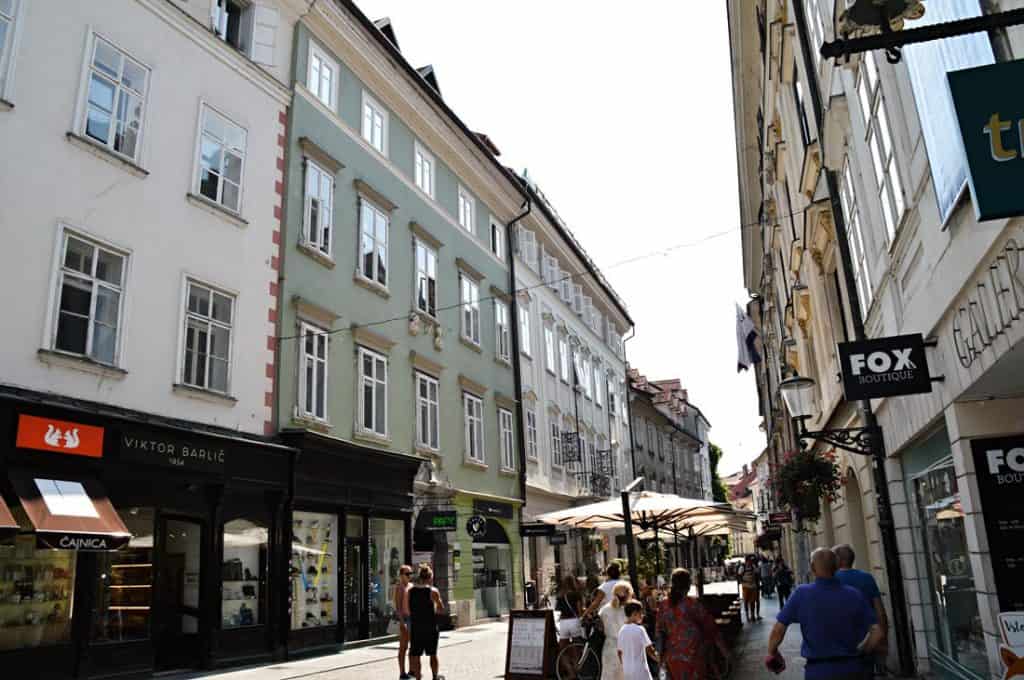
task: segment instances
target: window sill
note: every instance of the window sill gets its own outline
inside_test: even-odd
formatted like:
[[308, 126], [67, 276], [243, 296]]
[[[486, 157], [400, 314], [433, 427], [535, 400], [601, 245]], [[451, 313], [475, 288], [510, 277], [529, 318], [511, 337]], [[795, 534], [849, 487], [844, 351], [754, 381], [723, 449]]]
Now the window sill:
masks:
[[227, 406], [234, 406], [238, 400], [229, 394], [225, 394], [180, 383], [174, 383], [171, 390], [176, 394], [190, 398]]
[[518, 472], [513, 469], [502, 467], [499, 471], [499, 475], [507, 477], [518, 477]]
[[208, 212], [213, 215], [227, 221], [237, 227], [242, 228], [247, 227], [249, 223], [236, 213], [218, 204], [203, 196], [189, 192], [186, 196], [187, 201], [193, 205]]
[[506, 368], [511, 369], [512, 367], [511, 361], [502, 357], [496, 356], [494, 358], [494, 362]]
[[439, 319], [434, 315], [430, 314], [430, 313], [420, 309], [414, 309], [413, 313], [418, 316], [419, 320], [426, 326], [433, 327], [438, 327], [441, 325]]
[[480, 345], [468, 339], [464, 336], [460, 334], [459, 339], [460, 343], [479, 354], [482, 354], [482, 349]]
[[551, 376], [552, 378], [556, 378], [557, 380], [557, 375], [555, 371], [546, 368], [545, 370], [547, 374]]
[[385, 299], [390, 299], [390, 293], [386, 287], [374, 281], [372, 281], [364, 277], [358, 270], [354, 275], [354, 282], [359, 286]]
[[482, 470], [486, 470], [489, 466], [485, 463], [472, 459], [468, 457], [464, 457], [463, 465], [469, 467], [476, 468]]
[[415, 453], [432, 460], [439, 459], [441, 454], [439, 448], [435, 449], [421, 444], [415, 444], [414, 449]]
[[533, 464], [539, 464], [540, 462], [539, 458], [535, 457], [527, 456], [527, 462]]
[[[74, 145], [94, 155], [98, 158], [123, 169], [140, 179], [146, 177], [151, 173], [132, 161], [93, 141], [88, 138], [69, 131], [66, 135], [67, 140]], [[10, 110], [1, 108], [0, 110]], [[13, 104], [9, 105], [13, 108]]]
[[301, 241], [297, 245], [298, 250], [328, 269], [333, 269], [336, 265], [334, 259], [319, 250], [305, 241]]
[[291, 424], [311, 430], [326, 434], [330, 433], [333, 428], [329, 421], [316, 419], [316, 418], [299, 415], [292, 415]]
[[358, 427], [353, 430], [353, 438], [362, 441], [386, 446], [390, 447], [392, 443], [391, 437], [360, 429]]
[[531, 361], [532, 361], [533, 357], [532, 356], [529, 352], [525, 351], [521, 351], [521, 355], [527, 359]]
[[13, 110], [16, 106], [11, 102], [1, 97], [0, 98], [0, 112], [5, 112]]
[[102, 363], [84, 356], [66, 353], [58, 350], [41, 349], [36, 352], [39, 360], [47, 365], [63, 367], [81, 371], [102, 377], [118, 380], [124, 379], [128, 373], [125, 369]]

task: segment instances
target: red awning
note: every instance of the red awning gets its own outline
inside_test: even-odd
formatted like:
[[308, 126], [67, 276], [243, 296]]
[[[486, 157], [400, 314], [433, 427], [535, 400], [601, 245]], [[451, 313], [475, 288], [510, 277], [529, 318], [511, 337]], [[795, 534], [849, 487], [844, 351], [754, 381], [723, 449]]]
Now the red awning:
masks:
[[38, 548], [98, 551], [116, 550], [127, 544], [131, 535], [109, 500], [104, 487], [96, 480], [88, 478], [70, 479], [52, 479], [44, 475], [19, 471], [10, 474], [12, 484], [24, 510], [35, 530]]

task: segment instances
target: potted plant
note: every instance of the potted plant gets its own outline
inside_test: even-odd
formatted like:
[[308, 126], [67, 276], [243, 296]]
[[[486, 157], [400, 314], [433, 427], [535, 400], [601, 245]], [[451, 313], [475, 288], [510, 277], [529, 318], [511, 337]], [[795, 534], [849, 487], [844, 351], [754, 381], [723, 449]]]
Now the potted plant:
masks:
[[817, 454], [811, 451], [802, 449], [786, 453], [781, 464], [776, 471], [773, 481], [780, 503], [784, 506], [796, 511], [798, 518], [808, 522], [817, 521], [821, 515], [821, 499], [831, 502], [836, 499], [841, 485], [841, 476], [834, 451]]

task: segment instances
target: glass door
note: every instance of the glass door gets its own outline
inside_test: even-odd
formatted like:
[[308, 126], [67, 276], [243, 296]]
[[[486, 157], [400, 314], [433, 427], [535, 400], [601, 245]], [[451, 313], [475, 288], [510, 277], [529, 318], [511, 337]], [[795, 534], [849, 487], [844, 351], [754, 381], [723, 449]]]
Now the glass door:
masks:
[[158, 669], [196, 668], [200, 662], [200, 640], [199, 633], [203, 527], [199, 522], [183, 519], [163, 517], [159, 520], [155, 588], [156, 665]]
[[346, 519], [345, 551], [344, 555], [345, 641], [367, 639], [368, 573], [368, 566], [363, 528], [364, 520], [363, 516], [348, 515]]

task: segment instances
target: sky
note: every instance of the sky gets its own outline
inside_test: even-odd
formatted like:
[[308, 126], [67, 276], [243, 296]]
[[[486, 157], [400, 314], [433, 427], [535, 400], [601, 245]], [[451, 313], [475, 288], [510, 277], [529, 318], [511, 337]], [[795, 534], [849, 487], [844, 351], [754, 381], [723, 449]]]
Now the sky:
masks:
[[[725, 451], [719, 472], [728, 475], [759, 454], [766, 442], [758, 427], [756, 387], [751, 372], [736, 372], [735, 303], [748, 300], [743, 284], [726, 3], [635, 0], [629, 3], [535, 0], [500, 2], [493, 0], [356, 0], [370, 19], [390, 17], [403, 53], [414, 66], [433, 65], [445, 101], [471, 129], [488, 134], [501, 151], [501, 161], [535, 180], [625, 303], [636, 325], [636, 336], [626, 344], [629, 363], [651, 379], [679, 378], [712, 426], [709, 438]], [[656, 255], [628, 264], [616, 264], [650, 252]]]

